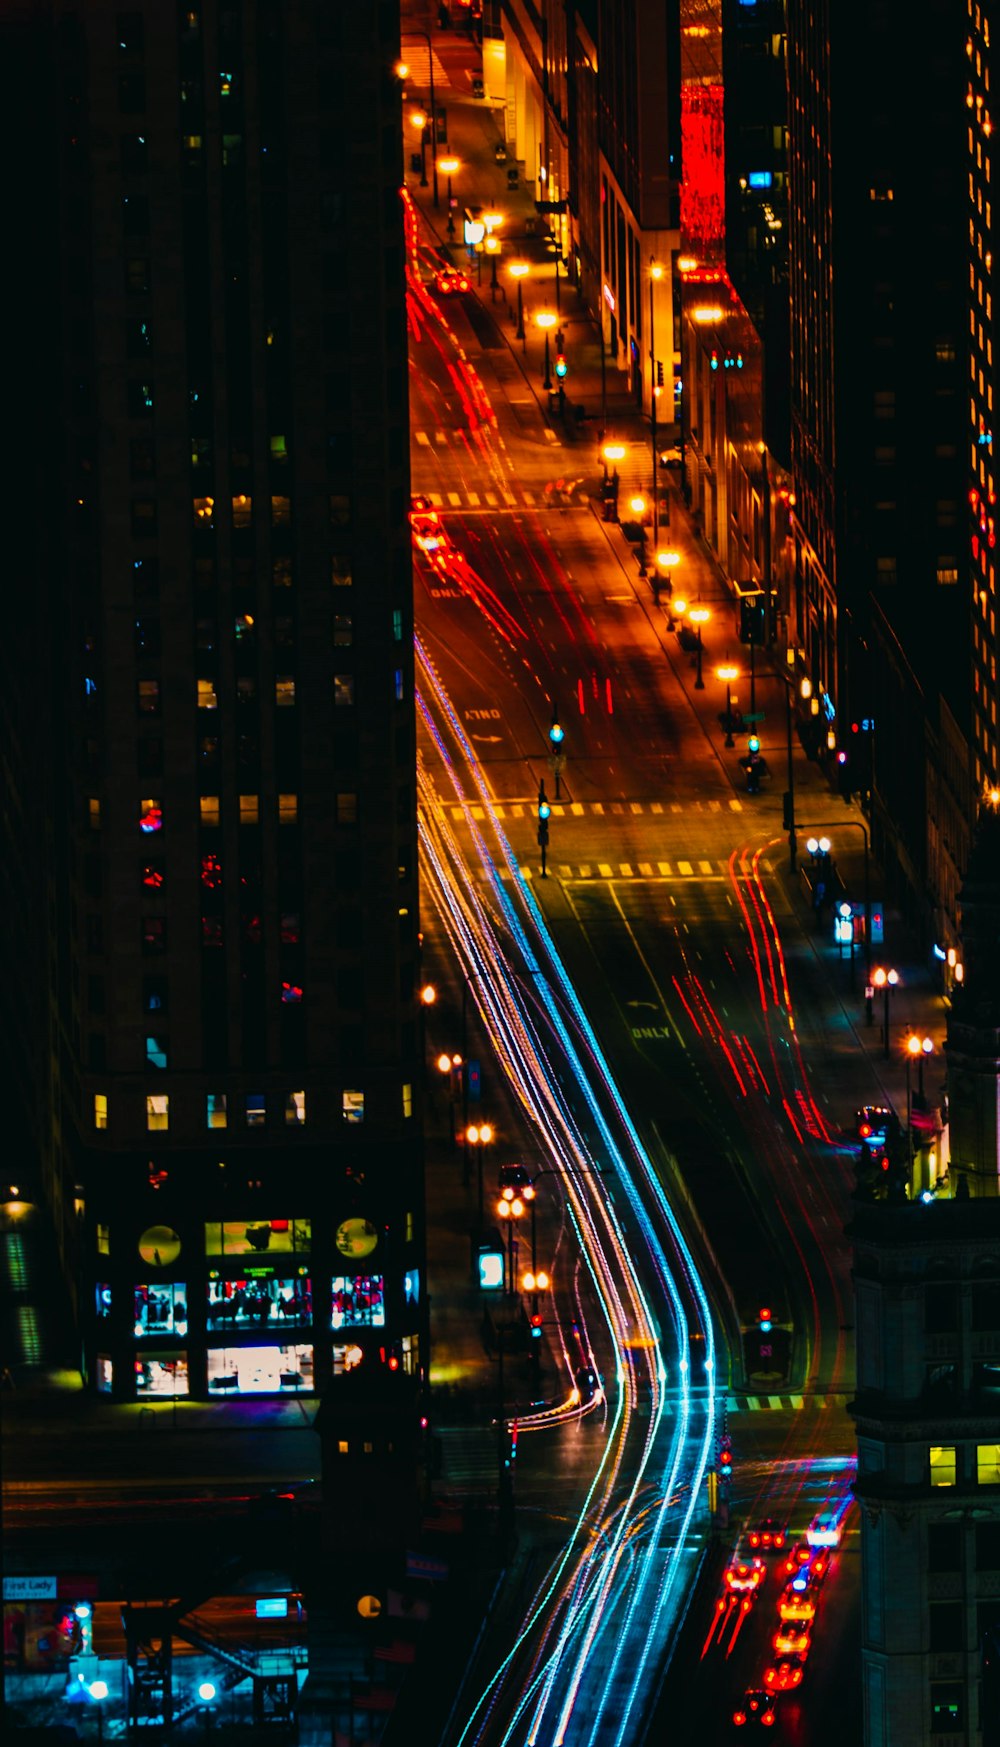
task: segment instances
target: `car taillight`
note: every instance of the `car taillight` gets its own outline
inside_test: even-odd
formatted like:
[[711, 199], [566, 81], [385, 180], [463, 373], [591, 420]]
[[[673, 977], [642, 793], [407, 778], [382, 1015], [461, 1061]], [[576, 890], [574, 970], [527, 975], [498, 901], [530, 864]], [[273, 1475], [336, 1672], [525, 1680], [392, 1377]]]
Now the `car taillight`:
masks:
[[775, 1713], [772, 1711], [765, 1711], [761, 1716], [760, 1721], [763, 1726], [772, 1726], [775, 1721]]
[[747, 1720], [746, 1711], [738, 1710], [733, 1715], [733, 1723], [738, 1726], [745, 1725]]

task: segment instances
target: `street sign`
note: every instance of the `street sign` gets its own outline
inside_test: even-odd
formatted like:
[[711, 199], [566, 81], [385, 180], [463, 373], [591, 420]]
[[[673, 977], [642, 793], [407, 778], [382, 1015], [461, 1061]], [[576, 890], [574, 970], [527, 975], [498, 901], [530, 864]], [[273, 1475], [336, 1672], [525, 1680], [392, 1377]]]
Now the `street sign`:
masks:
[[754, 713], [744, 713], [742, 718], [744, 723], [749, 723], [749, 724], [762, 722], [766, 719], [764, 712], [756, 712]]
[[467, 1064], [467, 1094], [470, 1101], [478, 1101], [481, 1096], [481, 1066], [479, 1060], [470, 1059]]

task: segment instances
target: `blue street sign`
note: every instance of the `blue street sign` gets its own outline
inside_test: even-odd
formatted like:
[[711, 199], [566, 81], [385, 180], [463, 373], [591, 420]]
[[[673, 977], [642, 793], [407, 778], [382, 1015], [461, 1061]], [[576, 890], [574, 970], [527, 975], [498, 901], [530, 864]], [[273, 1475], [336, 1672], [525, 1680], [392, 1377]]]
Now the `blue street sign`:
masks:
[[470, 1059], [467, 1064], [467, 1093], [470, 1101], [479, 1101], [481, 1094], [481, 1067], [479, 1061]]

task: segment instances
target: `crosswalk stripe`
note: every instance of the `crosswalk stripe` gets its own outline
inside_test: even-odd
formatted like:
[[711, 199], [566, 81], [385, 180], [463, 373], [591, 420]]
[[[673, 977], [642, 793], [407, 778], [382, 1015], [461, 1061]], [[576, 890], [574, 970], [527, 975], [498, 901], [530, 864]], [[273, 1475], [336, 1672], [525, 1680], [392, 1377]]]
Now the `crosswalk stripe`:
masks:
[[561, 864], [559, 868], [560, 877], [567, 879], [572, 878], [572, 869], [569, 865]]
[[601, 863], [597, 865], [599, 873], [602, 878], [613, 878], [613, 870], [610, 864]]
[[611, 802], [611, 813], [619, 816], [623, 814], [624, 810], [622, 803], [618, 802]]
[[591, 878], [591, 869], [589, 865], [582, 865], [579, 870], [581, 878]]
[[651, 877], [653, 874], [653, 868], [651, 863], [647, 862], [639, 862], [639, 870], [640, 874], [645, 877]]
[[652, 802], [651, 811], [654, 814], [663, 814], [663, 805], [659, 802]]
[[638, 802], [631, 802], [631, 810], [633, 814], [642, 814], [643, 810], [642, 804]]
[[419, 430], [414, 433], [416, 442], [422, 446], [429, 446], [430, 440], [425, 430]]
[[780, 1409], [782, 1405], [782, 1398], [780, 1397], [769, 1396], [767, 1398], [769, 1407], [773, 1409]]
[[468, 503], [472, 507], [478, 507], [480, 503], [480, 498], [478, 493], [470, 491], [467, 494]]
[[599, 816], [603, 816], [604, 810], [603, 804], [599, 802], [592, 803], [592, 812]]
[[728, 803], [731, 810], [736, 811], [743, 811], [742, 804], [737, 798], [731, 798]]
[[499, 805], [495, 805], [494, 810], [497, 819], [502, 821], [505, 819], [506, 815], [505, 809]]
[[721, 809], [721, 802], [714, 800], [709, 802], [709, 809], [713, 812], [719, 812]]
[[498, 501], [496, 494], [487, 490], [484, 494], [487, 503], [492, 507], [497, 507]]
[[711, 861], [704, 859], [700, 859], [698, 863], [699, 870], [703, 873], [708, 874], [713, 874], [715, 870]]
[[524, 490], [523, 494], [524, 502], [530, 507], [534, 507], [536, 502], [534, 494]]
[[757, 1398], [749, 1395], [746, 1399], [747, 1406], [752, 1410], [756, 1410], [759, 1406], [759, 1402]]
[[584, 804], [577, 802], [571, 804], [571, 813], [575, 816], [582, 816], [585, 811]]
[[524, 817], [525, 811], [524, 807], [521, 805], [514, 805], [512, 809], [513, 817], [519, 819]]
[[631, 864], [624, 863], [620, 865], [620, 873], [623, 878], [632, 878], [633, 870]]
[[693, 868], [691, 862], [686, 860], [679, 860], [678, 867], [682, 875], [687, 876], [693, 876]]
[[477, 822], [483, 822], [486, 817], [485, 809], [481, 806], [473, 805], [471, 811], [472, 818]]
[[442, 430], [436, 430], [434, 434], [434, 440], [437, 445], [442, 445], [446, 446], [448, 442], [448, 436], [446, 431]]
[[671, 803], [671, 814], [679, 814], [683, 812], [683, 808], [681, 804], [677, 803]]
[[672, 877], [672, 868], [670, 863], [666, 861], [658, 861], [657, 867], [660, 874], [665, 877]]
[[804, 1398], [800, 1395], [790, 1397], [790, 1404], [792, 1408], [798, 1410], [802, 1408], [804, 1403]]
[[443, 507], [443, 499], [442, 494], [435, 492], [430, 492], [426, 494], [430, 502], [435, 508], [439, 508]]
[[461, 498], [459, 493], [452, 491], [447, 494], [449, 502], [453, 507], [457, 508], [461, 506]]

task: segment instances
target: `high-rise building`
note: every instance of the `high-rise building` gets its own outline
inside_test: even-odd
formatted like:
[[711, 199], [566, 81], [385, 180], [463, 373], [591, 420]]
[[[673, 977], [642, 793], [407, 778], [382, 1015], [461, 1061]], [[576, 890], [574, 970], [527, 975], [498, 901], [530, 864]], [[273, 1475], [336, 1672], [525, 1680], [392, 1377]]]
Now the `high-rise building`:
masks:
[[[86, 1381], [115, 1397], [313, 1392], [347, 1371], [419, 1374], [425, 1365], [415, 769], [404, 264], [397, 5], [342, 7], [315, 0], [197, 0], [177, 5], [50, 2], [5, 28], [16, 66], [47, 70], [21, 111], [45, 176], [40, 301], [54, 319], [38, 369], [47, 404], [30, 407], [32, 489], [46, 513], [33, 556], [38, 643], [5, 708], [19, 735], [7, 791], [15, 844], [34, 876], [11, 881], [25, 924], [10, 961], [33, 1006], [23, 1100], [77, 1302]], [[38, 745], [25, 731], [36, 702]]]
[[[972, 773], [974, 600], [968, 533], [970, 379], [979, 376], [972, 357], [981, 344], [973, 304], [986, 290], [985, 242], [978, 285], [970, 260], [970, 146], [966, 41], [968, 22], [953, 5], [934, 0], [914, 33], [903, 7], [879, 0], [868, 13], [863, 57], [841, 7], [816, 0], [788, 11], [792, 469], [796, 504], [796, 620], [816, 691], [822, 685], [845, 787], [870, 798], [874, 846], [886, 871], [888, 900], [902, 904], [943, 947], [954, 942], [957, 893], [975, 813]], [[981, 215], [983, 234], [992, 221], [979, 184]], [[913, 150], [916, 114], [925, 148]], [[993, 395], [983, 370], [983, 407]]]
[[984, 1646], [992, 1643], [1000, 1617], [1000, 1397], [997, 1385], [1000, 1347], [1000, 1202], [934, 1199], [933, 1203], [857, 1203], [852, 1223], [857, 1337], [857, 1395], [850, 1407], [857, 1429], [862, 1562], [862, 1671], [865, 1747], [937, 1747], [951, 1741], [984, 1744], [996, 1736], [985, 1727], [983, 1701], [995, 1704], [995, 1692], [981, 1692]]
[[997, 21], [993, 0], [967, 0], [967, 58], [966, 123], [969, 303], [969, 375], [970, 391], [968, 445], [971, 574], [974, 599], [972, 644], [973, 684], [972, 754], [974, 787], [977, 791], [1000, 780], [1000, 726], [998, 722], [996, 537], [998, 517], [994, 437], [996, 373], [993, 306], [994, 276], [992, 211], [996, 200], [992, 169], [991, 27]]

